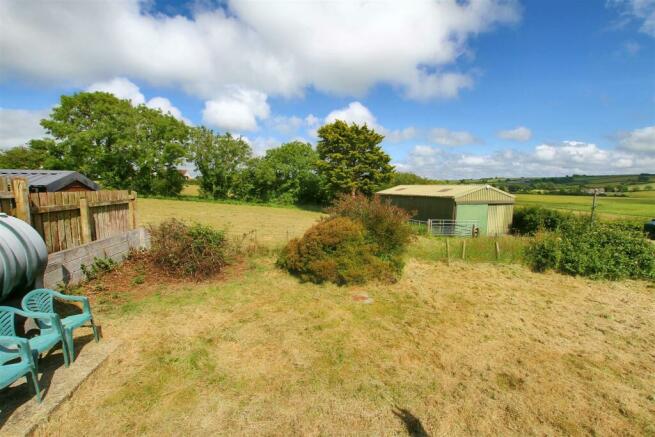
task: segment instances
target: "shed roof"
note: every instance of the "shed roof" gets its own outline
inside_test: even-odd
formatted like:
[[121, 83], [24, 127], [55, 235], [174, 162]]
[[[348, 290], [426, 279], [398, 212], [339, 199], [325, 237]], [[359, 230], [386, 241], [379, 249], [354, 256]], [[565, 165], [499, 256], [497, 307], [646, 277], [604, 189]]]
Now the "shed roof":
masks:
[[[436, 185], [400, 185], [384, 190], [377, 192], [377, 194], [392, 196], [409, 196], [428, 197], [451, 198], [455, 200], [465, 200], [464, 197], [480, 191], [484, 198], [484, 192], [493, 193], [495, 200], [500, 195], [507, 198], [507, 200], [513, 202], [515, 196], [498, 189], [489, 185], [480, 184], [458, 185]], [[479, 198], [482, 196], [475, 196]]]
[[75, 171], [49, 170], [31, 170], [9, 169], [0, 169], [0, 176], [19, 177], [27, 177], [30, 188], [42, 188], [50, 192], [59, 190], [75, 182], [78, 182], [93, 190], [98, 190], [100, 186], [85, 176]]

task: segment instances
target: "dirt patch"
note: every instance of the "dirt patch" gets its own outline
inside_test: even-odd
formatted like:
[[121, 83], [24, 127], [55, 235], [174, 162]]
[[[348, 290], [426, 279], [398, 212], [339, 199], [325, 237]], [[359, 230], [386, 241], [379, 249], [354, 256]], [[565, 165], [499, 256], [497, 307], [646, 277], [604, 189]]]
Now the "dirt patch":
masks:
[[116, 304], [128, 301], [137, 301], [153, 293], [164, 286], [168, 289], [174, 289], [213, 283], [218, 283], [241, 276], [247, 269], [247, 264], [242, 257], [237, 258], [229, 265], [214, 275], [198, 280], [172, 274], [156, 264], [146, 251], [134, 251], [124, 261], [113, 270], [102, 275], [95, 279], [81, 283], [76, 287], [75, 292], [89, 297], [92, 304], [100, 300], [104, 302], [108, 300]]

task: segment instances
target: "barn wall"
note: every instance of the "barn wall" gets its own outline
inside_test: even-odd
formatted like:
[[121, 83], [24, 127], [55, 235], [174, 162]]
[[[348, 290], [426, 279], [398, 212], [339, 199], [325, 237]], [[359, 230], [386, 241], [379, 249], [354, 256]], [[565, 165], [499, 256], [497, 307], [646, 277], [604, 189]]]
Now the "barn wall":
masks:
[[454, 208], [455, 204], [453, 199], [419, 196], [401, 196], [379, 195], [384, 200], [389, 200], [393, 204], [404, 209], [409, 212], [415, 214], [412, 218], [417, 220], [438, 219], [455, 219], [455, 213]]
[[514, 203], [514, 198], [510, 195], [498, 191], [490, 188], [480, 189], [473, 192], [457, 198], [457, 204], [476, 203], [484, 203], [488, 204], [503, 203]]
[[502, 205], [489, 205], [488, 208], [487, 231], [487, 235], [492, 236], [504, 235], [508, 233], [513, 217], [513, 204], [506, 204]]

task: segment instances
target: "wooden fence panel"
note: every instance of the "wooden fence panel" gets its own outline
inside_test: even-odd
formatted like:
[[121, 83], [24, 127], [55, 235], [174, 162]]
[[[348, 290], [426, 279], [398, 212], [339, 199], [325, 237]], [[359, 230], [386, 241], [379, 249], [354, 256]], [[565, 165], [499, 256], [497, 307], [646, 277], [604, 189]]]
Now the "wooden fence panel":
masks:
[[[77, 192], [27, 193], [26, 181], [0, 176], [0, 211], [13, 216], [19, 216], [32, 225], [43, 238], [50, 253], [72, 248], [89, 242], [122, 234], [133, 228], [133, 224], [136, 223], [136, 193], [124, 190]], [[16, 189], [21, 190], [17, 204]], [[25, 208], [21, 209], [21, 204], [26, 204]]]

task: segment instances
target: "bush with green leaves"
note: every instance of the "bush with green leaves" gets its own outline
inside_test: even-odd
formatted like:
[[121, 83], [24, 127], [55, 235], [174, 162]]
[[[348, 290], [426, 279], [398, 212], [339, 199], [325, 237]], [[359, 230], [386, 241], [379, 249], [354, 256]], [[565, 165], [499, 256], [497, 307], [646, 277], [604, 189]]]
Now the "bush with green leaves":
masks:
[[530, 266], [536, 271], [555, 270], [566, 274], [586, 276], [596, 279], [605, 279], [616, 280], [628, 278], [635, 279], [655, 279], [655, 246], [646, 240], [643, 233], [631, 226], [609, 223], [597, 223], [592, 226], [582, 221], [574, 221], [561, 226], [557, 231], [547, 231], [538, 233], [526, 250], [525, 257]]
[[580, 219], [569, 213], [565, 213], [551, 209], [547, 209], [542, 207], [525, 207], [514, 210], [511, 232], [514, 234], [523, 235], [534, 235], [540, 231], [555, 231], [560, 228], [563, 224], [572, 222]]
[[408, 214], [403, 210], [378, 199], [369, 199], [364, 196], [342, 196], [328, 211], [330, 215], [308, 230], [302, 238], [293, 240], [282, 250], [277, 265], [297, 275], [303, 280], [320, 283], [326, 281], [341, 285], [363, 283], [373, 279], [385, 282], [394, 282], [401, 275], [403, 266], [402, 255], [413, 234], [407, 222]]
[[150, 228], [151, 242], [150, 254], [155, 264], [164, 269], [169, 273], [199, 279], [217, 273], [227, 265], [227, 259], [229, 251], [229, 245], [223, 231], [216, 230], [208, 226], [197, 223], [189, 225], [177, 219], [170, 219], [163, 222], [158, 226]]

